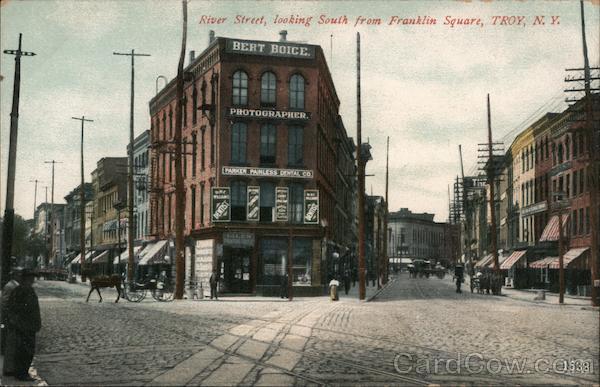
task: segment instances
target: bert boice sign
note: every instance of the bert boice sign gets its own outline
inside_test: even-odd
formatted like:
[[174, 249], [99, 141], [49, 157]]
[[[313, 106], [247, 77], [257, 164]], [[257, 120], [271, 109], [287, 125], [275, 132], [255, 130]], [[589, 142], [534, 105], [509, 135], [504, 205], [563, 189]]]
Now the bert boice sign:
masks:
[[274, 42], [254, 41], [234, 39], [227, 39], [226, 44], [226, 52], [233, 53], [237, 53], [255, 55], [262, 55], [294, 58], [313, 59], [315, 56], [315, 46], [284, 42]]

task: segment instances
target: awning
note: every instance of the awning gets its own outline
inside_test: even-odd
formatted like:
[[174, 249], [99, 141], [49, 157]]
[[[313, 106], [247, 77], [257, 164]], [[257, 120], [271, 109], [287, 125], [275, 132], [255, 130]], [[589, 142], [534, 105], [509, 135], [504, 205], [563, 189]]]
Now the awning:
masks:
[[[547, 224], [538, 242], [553, 241], [558, 241], [559, 237], [559, 220], [558, 215], [554, 215]], [[562, 214], [563, 233], [563, 237], [567, 235], [567, 228], [568, 224], [569, 216], [568, 214]]]
[[546, 257], [542, 259], [529, 264], [529, 268], [536, 268], [540, 269], [542, 268], [546, 268], [554, 261], [558, 262], [558, 257]]
[[165, 263], [171, 263], [167, 261], [166, 262], [165, 258], [167, 250], [168, 242], [167, 240], [162, 240], [152, 244], [149, 244], [140, 252], [139, 257], [139, 265], [147, 265]]
[[[81, 264], [81, 253], [80, 253], [67, 265], [77, 264]], [[91, 259], [91, 258], [94, 252], [95, 251], [89, 251], [86, 253], [85, 260], [88, 261]]]
[[526, 250], [523, 250], [519, 251], [515, 251], [500, 265], [500, 269], [504, 270], [508, 270], [512, 268], [519, 260], [525, 256]]
[[493, 261], [493, 255], [491, 254], [489, 254], [482, 259], [476, 262], [474, 267], [478, 268], [482, 268], [487, 266], [489, 263]]
[[[127, 263], [128, 261], [129, 254], [128, 253], [128, 248], [126, 248], [121, 254], [116, 256], [114, 260], [113, 264], [118, 264], [120, 258], [121, 263]], [[133, 251], [134, 249], [134, 262], [138, 263], [140, 250], [142, 249], [142, 246], [134, 246]]]
[[108, 259], [109, 251], [107, 250], [105, 250], [97, 256], [93, 258], [92, 262], [93, 264], [98, 263], [107, 263], [109, 258]]
[[[571, 249], [566, 253], [563, 256], [563, 268], [567, 268], [569, 264], [584, 254], [589, 248], [585, 247], [583, 248], [577, 248]], [[559, 269], [559, 263], [558, 258], [557, 260], [552, 262], [549, 266], [550, 269]]]

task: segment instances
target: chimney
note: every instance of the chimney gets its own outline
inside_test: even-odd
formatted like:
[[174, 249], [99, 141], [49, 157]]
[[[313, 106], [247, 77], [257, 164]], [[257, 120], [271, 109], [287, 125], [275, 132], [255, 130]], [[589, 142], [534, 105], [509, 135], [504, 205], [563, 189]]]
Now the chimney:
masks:
[[210, 30], [209, 33], [209, 46], [215, 39], [215, 32], [214, 30]]
[[193, 62], [195, 58], [195, 50], [190, 50], [189, 55], [189, 64], [193, 63]]
[[279, 33], [280, 37], [279, 41], [282, 42], [288, 41], [287, 40], [287, 30], [281, 30]]

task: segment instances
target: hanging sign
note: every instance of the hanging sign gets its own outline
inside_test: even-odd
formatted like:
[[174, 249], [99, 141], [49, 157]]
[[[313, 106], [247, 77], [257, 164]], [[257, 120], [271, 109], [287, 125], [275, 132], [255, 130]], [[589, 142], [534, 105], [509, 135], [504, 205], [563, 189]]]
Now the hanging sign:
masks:
[[288, 187], [276, 187], [276, 221], [288, 221]]
[[211, 213], [213, 222], [226, 222], [230, 221], [231, 217], [231, 204], [230, 187], [212, 187], [211, 196]]
[[259, 221], [260, 215], [260, 187], [256, 186], [247, 186], [247, 221]]
[[304, 224], [319, 224], [319, 190], [304, 190]]

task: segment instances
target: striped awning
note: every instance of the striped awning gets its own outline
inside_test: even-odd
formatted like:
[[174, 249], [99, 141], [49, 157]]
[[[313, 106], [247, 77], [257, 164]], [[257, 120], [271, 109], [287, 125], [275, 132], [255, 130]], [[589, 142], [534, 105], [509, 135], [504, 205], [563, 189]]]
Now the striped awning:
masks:
[[[547, 224], [538, 242], [553, 241], [558, 241], [559, 237], [559, 220], [558, 215], [553, 215]], [[567, 230], [569, 215], [564, 213], [562, 216], [563, 232], [563, 236], [567, 236]]]
[[504, 270], [508, 270], [512, 268], [519, 260], [525, 256], [526, 252], [526, 250], [522, 250], [520, 251], [515, 251], [500, 265], [500, 269]]
[[535, 261], [529, 264], [529, 268], [539, 268], [537, 269], [545, 268], [549, 267], [550, 264], [555, 261], [558, 262], [558, 257], [546, 257], [540, 260], [536, 261]]
[[482, 259], [476, 262], [474, 267], [478, 268], [482, 268], [488, 266], [489, 262], [493, 262], [493, 255], [491, 254], [489, 254]]
[[92, 263], [107, 263], [109, 258], [108, 256], [110, 251], [106, 250], [104, 251], [95, 257], [93, 258]]
[[[128, 248], [127, 248], [119, 255], [115, 256], [113, 264], [118, 264], [120, 258], [121, 263], [127, 263], [128, 261], [129, 254], [128, 253]], [[133, 250], [134, 254], [134, 262], [138, 262], [139, 258], [139, 254], [142, 247], [143, 246], [134, 246]]]
[[[590, 248], [584, 247], [586, 248], [577, 248], [571, 249], [563, 255], [563, 268], [567, 268], [569, 265], [571, 263], [584, 254]], [[559, 263], [558, 258], [557, 260], [552, 262], [549, 266], [550, 269], [559, 269]]]
[[[81, 264], [81, 253], [79, 253], [73, 260], [69, 262], [69, 265], [77, 264]], [[89, 251], [86, 253], [85, 260], [88, 261], [91, 259], [91, 258], [94, 252], [95, 251]]]
[[139, 265], [149, 265], [154, 264], [169, 263], [166, 258], [168, 244], [168, 240], [161, 240], [154, 243], [149, 244], [139, 253]]

